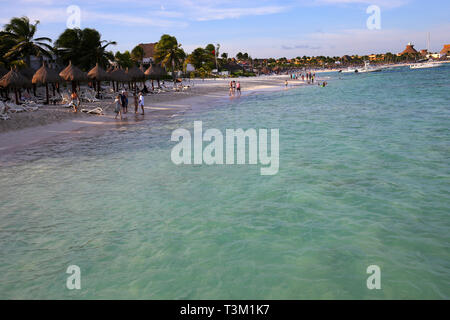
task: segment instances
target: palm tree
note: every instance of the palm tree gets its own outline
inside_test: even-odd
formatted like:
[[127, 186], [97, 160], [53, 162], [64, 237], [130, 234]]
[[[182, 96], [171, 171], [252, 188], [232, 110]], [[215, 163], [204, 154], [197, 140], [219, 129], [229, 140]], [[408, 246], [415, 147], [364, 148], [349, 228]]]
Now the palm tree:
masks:
[[144, 50], [142, 46], [138, 45], [131, 51], [131, 58], [137, 63], [143, 63], [143, 59], [145, 54]]
[[162, 35], [160, 41], [156, 44], [155, 49], [155, 61], [160, 64], [168, 70], [172, 71], [173, 77], [175, 83], [175, 71], [182, 63], [186, 55], [175, 37], [166, 34]]
[[0, 42], [9, 42], [11, 46], [4, 56], [4, 58], [9, 59], [14, 57], [24, 59], [28, 67], [30, 67], [31, 57], [33, 55], [39, 57], [46, 56], [51, 58], [52, 47], [48, 44], [52, 42], [51, 38], [44, 37], [34, 38], [37, 30], [37, 25], [41, 22], [37, 21], [32, 25], [28, 17], [24, 17], [18, 18], [16, 17], [11, 19], [9, 23], [5, 25], [4, 30], [0, 35]]
[[181, 48], [181, 44], [178, 44], [177, 39], [174, 37], [166, 34], [161, 37], [160, 41], [156, 44], [155, 49], [155, 59], [157, 63], [161, 63], [162, 66], [172, 71], [174, 83], [176, 82], [175, 73], [176, 69], [181, 67], [186, 56], [185, 51]]
[[101, 40], [101, 34], [95, 29], [86, 28], [84, 29], [66, 29], [55, 42], [55, 50], [62, 59], [64, 63], [68, 63], [70, 60], [75, 65], [79, 66], [85, 71], [89, 70], [97, 64], [97, 63], [105, 69], [109, 64], [109, 60], [113, 60], [114, 58], [111, 53], [106, 50], [109, 45], [116, 45], [116, 42], [112, 41]]

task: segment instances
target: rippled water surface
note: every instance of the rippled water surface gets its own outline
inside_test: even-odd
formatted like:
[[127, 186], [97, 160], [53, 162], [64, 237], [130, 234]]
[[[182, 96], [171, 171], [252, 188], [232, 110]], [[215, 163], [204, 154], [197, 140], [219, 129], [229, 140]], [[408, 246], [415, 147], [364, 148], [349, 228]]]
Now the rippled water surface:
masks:
[[[14, 164], [0, 167], [0, 298], [32, 298], [243, 299], [319, 299], [450, 298], [450, 67], [425, 70], [400, 69], [371, 74], [330, 75], [329, 86], [323, 89], [315, 86], [272, 93], [255, 94], [169, 119], [116, 128], [101, 135], [56, 141], [20, 152]], [[276, 176], [260, 176], [258, 166], [175, 166], [170, 159], [172, 130], [181, 127], [192, 129], [194, 120], [203, 120], [203, 128], [280, 128], [280, 170]], [[373, 264], [381, 266], [382, 290], [368, 290], [366, 267]], [[67, 267], [74, 264], [81, 268], [81, 290], [66, 290]]]

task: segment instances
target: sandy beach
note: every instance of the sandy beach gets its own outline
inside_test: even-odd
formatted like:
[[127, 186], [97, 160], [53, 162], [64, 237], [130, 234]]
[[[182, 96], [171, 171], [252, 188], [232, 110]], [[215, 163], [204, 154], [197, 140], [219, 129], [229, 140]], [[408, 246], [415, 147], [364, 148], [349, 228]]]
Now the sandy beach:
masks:
[[[185, 92], [165, 92], [157, 94], [150, 94], [145, 96], [145, 115], [134, 114], [134, 98], [129, 98], [129, 110], [122, 120], [114, 119], [115, 113], [113, 113], [112, 100], [105, 100], [95, 103], [83, 103], [81, 108], [92, 109], [98, 107], [104, 108], [104, 115], [92, 115], [80, 112], [75, 114], [69, 109], [56, 105], [41, 106], [38, 111], [12, 114], [10, 120], [0, 122], [0, 150], [3, 155], [12, 153], [31, 145], [48, 141], [61, 136], [73, 136], [89, 134], [117, 126], [131, 125], [146, 120], [154, 120], [160, 117], [169, 117], [206, 104], [211, 104], [214, 100], [237, 99], [237, 96], [229, 96], [229, 82], [233, 80], [240, 81], [242, 88], [242, 96], [268, 90], [286, 90], [285, 81], [288, 80], [288, 89], [304, 85], [305, 82], [298, 80], [290, 80], [287, 75], [277, 76], [273, 75], [254, 78], [201, 79], [188, 80], [184, 84], [191, 87]], [[172, 84], [166, 82], [166, 86]]]

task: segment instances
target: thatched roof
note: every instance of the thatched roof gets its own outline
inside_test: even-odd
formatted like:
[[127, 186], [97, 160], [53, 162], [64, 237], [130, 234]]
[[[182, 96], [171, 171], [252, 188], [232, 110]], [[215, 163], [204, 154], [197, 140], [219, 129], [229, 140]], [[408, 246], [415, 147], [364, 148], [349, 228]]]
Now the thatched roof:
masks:
[[53, 83], [59, 82], [62, 80], [57, 71], [53, 69], [46, 67], [45, 62], [39, 70], [35, 73], [32, 79], [32, 83], [34, 84], [38, 84]]
[[86, 73], [85, 73], [75, 66], [74, 66], [71, 61], [68, 66], [63, 70], [59, 74], [62, 79], [66, 81], [86, 81], [87, 77]]
[[406, 54], [415, 54], [418, 52], [414, 49], [414, 45], [413, 45], [410, 43], [408, 43], [405, 49], [401, 54], [401, 55]]
[[131, 79], [135, 81], [144, 79], [145, 77], [144, 71], [143, 73], [138, 67], [135, 66], [127, 70], [126, 72], [131, 78]]
[[30, 80], [32, 79], [36, 71], [36, 70], [29, 67], [24, 67], [26, 68], [19, 69], [19, 73], [25, 77]]
[[112, 81], [125, 82], [131, 81], [131, 77], [122, 69], [120, 68], [116, 68], [110, 71], [109, 72]]
[[107, 81], [111, 79], [111, 78], [110, 74], [109, 74], [99, 66], [98, 62], [95, 67], [89, 71], [87, 75], [89, 79], [95, 80], [98, 81]]
[[138, 45], [143, 48], [144, 52], [144, 58], [153, 58], [154, 56], [155, 49], [156, 43], [150, 43], [144, 44], [142, 43]]
[[450, 44], [445, 44], [443, 48], [440, 52], [440, 54], [449, 54], [450, 52]]
[[155, 65], [151, 65], [145, 72], [145, 74], [147, 77], [154, 78], [158, 78], [166, 74], [166, 72], [164, 68], [163, 68], [159, 65], [153, 64]]
[[9, 72], [0, 79], [0, 87], [5, 87], [3, 88], [10, 87], [19, 88], [26, 87], [30, 86], [30, 80], [29, 80], [25, 77], [15, 70], [11, 69]]

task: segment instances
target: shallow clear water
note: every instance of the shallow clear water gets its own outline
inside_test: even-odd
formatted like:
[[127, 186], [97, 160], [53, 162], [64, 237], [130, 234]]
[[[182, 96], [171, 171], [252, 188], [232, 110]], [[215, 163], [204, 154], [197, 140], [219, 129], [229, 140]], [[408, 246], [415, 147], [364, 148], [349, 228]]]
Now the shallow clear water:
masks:
[[[450, 179], [450, 67], [426, 70], [399, 69], [380, 73], [352, 75], [332, 75], [327, 88], [311, 87], [254, 95], [161, 121], [117, 128], [99, 136], [53, 142], [18, 153], [16, 164], [0, 167], [0, 298], [32, 298], [245, 299], [317, 299], [450, 298]], [[194, 120], [202, 120], [204, 128], [280, 128], [280, 170], [276, 176], [260, 176], [259, 166], [175, 166], [170, 159], [172, 130], [181, 127], [192, 129]], [[67, 267], [74, 264], [81, 268], [81, 290], [66, 290]], [[368, 290], [366, 268], [373, 263], [381, 268], [381, 290]]]

